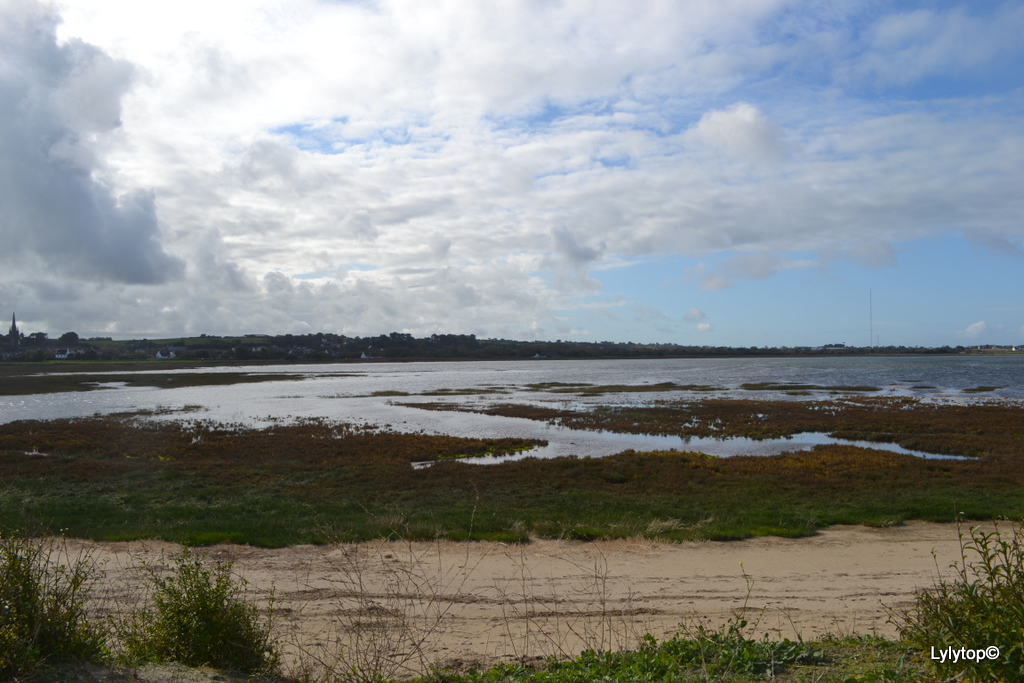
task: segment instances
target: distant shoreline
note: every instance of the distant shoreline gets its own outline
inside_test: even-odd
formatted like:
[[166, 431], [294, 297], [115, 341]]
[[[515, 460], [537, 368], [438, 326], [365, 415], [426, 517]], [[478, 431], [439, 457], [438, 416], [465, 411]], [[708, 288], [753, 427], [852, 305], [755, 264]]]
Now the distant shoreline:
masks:
[[579, 357], [575, 356], [561, 356], [541, 358], [525, 357], [425, 357], [301, 359], [248, 359], [174, 360], [123, 360], [119, 359], [79, 361], [48, 360], [44, 361], [9, 361], [0, 363], [0, 376], [19, 375], [29, 372], [87, 372], [102, 368], [106, 371], [130, 372], [157, 369], [194, 369], [198, 368], [312, 365], [333, 365], [411, 363], [486, 362], [596, 361], [607, 360], [684, 360], [756, 358], [760, 359], [825, 358], [953, 357], [960, 356], [1001, 357], [1024, 357], [1024, 353], [1019, 352], [970, 350], [949, 352], [931, 351], [896, 353], [890, 352], [849, 352], [769, 354], [695, 354]]

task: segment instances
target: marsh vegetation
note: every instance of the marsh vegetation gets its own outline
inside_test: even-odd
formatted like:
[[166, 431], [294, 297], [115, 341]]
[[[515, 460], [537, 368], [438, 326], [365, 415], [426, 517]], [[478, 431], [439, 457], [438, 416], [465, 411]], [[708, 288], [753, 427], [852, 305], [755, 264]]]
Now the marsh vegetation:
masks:
[[647, 405], [559, 407], [513, 403], [501, 403], [482, 406], [441, 402], [402, 404], [422, 409], [446, 411], [470, 411], [493, 415], [531, 419], [574, 429], [687, 437], [770, 439], [782, 438], [804, 432], [822, 432], [841, 439], [896, 444], [912, 450], [945, 455], [1009, 457], [1024, 457], [1024, 407], [1015, 403], [935, 403], [909, 397], [845, 397], [814, 401], [748, 400], [723, 398], [702, 398], [698, 400], [663, 400]]
[[[802, 536], [834, 523], [892, 525], [908, 519], [952, 521], [955, 505], [970, 519], [1024, 517], [1024, 409], [1010, 404], [936, 405], [904, 399], [862, 399], [813, 403], [711, 400], [694, 403], [572, 411], [540, 406], [496, 405], [485, 410], [587, 429], [761, 438], [811, 431], [971, 458], [963, 460], [929, 460], [868, 448], [832, 445], [782, 455], [721, 458], [683, 451], [627, 452], [604, 458], [526, 459], [483, 468], [456, 461], [467, 456], [521, 452], [544, 442], [530, 439], [472, 439], [395, 431], [312, 419], [260, 428], [196, 420], [160, 421], [126, 416], [0, 424], [0, 522], [17, 527], [23, 519], [43, 520], [72, 535], [100, 540], [156, 538], [195, 544], [229, 541], [270, 546], [334, 540], [357, 541], [392, 535], [398, 527], [407, 538], [484, 539], [526, 543], [531, 537], [590, 539], [641, 536], [669, 541], [742, 538], [757, 535]], [[431, 468], [413, 469], [416, 462], [433, 462]], [[442, 404], [434, 409], [466, 409]]]

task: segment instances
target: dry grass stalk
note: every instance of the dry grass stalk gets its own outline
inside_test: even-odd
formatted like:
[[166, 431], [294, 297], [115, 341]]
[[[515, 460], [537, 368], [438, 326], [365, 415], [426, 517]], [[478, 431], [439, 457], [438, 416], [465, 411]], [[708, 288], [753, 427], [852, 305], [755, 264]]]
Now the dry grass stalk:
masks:
[[336, 601], [333, 620], [310, 639], [307, 634], [300, 643], [293, 636], [291, 644], [300, 677], [326, 682], [347, 681], [370, 683], [426, 673], [431, 663], [428, 658], [440, 638], [472, 572], [468, 551], [463, 566], [444, 566], [440, 541], [432, 548], [423, 544], [378, 542], [370, 544], [348, 544], [336, 546], [338, 551], [331, 556], [331, 573], [327, 581]]
[[584, 650], [605, 651], [619, 651], [637, 647], [646, 629], [635, 621], [647, 612], [635, 606], [632, 592], [627, 592], [626, 599], [617, 601], [612, 597], [611, 582], [616, 578], [611, 574], [605, 554], [598, 548], [590, 563], [563, 558], [580, 571], [577, 580], [564, 592], [555, 584], [535, 576], [522, 548], [516, 555], [508, 554], [513, 563], [513, 576], [495, 585], [502, 614], [502, 631], [509, 654], [515, 659], [522, 661], [538, 657], [569, 658]]

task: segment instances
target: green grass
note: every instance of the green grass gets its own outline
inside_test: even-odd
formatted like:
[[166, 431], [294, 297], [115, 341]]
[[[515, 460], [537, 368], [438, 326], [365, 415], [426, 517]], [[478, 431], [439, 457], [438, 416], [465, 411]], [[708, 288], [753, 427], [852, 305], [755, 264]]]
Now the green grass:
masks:
[[932, 676], [920, 651], [905, 644], [871, 636], [836, 638], [808, 642], [776, 641], [745, 636], [735, 620], [717, 629], [698, 627], [662, 641], [646, 636], [637, 649], [623, 652], [587, 651], [572, 659], [498, 664], [482, 670], [471, 669], [461, 673], [439, 668], [414, 683], [581, 683], [589, 680], [616, 683], [703, 683], [714, 681], [745, 683], [770, 680], [782, 683], [918, 683], [937, 680]]

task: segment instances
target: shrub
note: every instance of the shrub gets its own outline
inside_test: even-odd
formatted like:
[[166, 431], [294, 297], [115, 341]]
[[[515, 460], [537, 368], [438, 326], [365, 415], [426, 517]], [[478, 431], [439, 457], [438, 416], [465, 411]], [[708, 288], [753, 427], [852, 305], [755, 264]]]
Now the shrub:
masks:
[[970, 529], [968, 540], [960, 533], [962, 556], [961, 563], [952, 565], [956, 579], [949, 581], [940, 579], [933, 589], [918, 594], [913, 608], [894, 618], [903, 638], [929, 654], [948, 648], [968, 650], [996, 646], [1000, 650], [998, 658], [973, 661], [931, 660], [942, 677], [979, 681], [999, 681], [1024, 680], [1024, 538], [1020, 525], [1014, 525], [1009, 533], [999, 529], [986, 533], [975, 527]]
[[4, 680], [28, 673], [45, 660], [64, 657], [91, 660], [99, 659], [105, 652], [104, 639], [86, 618], [84, 603], [92, 578], [92, 565], [88, 556], [72, 561], [65, 549], [56, 548], [42, 540], [16, 535], [0, 534], [0, 677]]
[[270, 614], [265, 621], [260, 618], [257, 604], [242, 598], [241, 593], [247, 584], [243, 579], [236, 581], [231, 574], [232, 563], [219, 563], [212, 569], [205, 566], [201, 558], [186, 550], [176, 556], [169, 576], [162, 576], [153, 566], [143, 565], [153, 589], [153, 610], [136, 614], [123, 636], [123, 645], [130, 661], [175, 662], [191, 666], [207, 666], [249, 673], [277, 671], [279, 657], [271, 637], [272, 595]]

